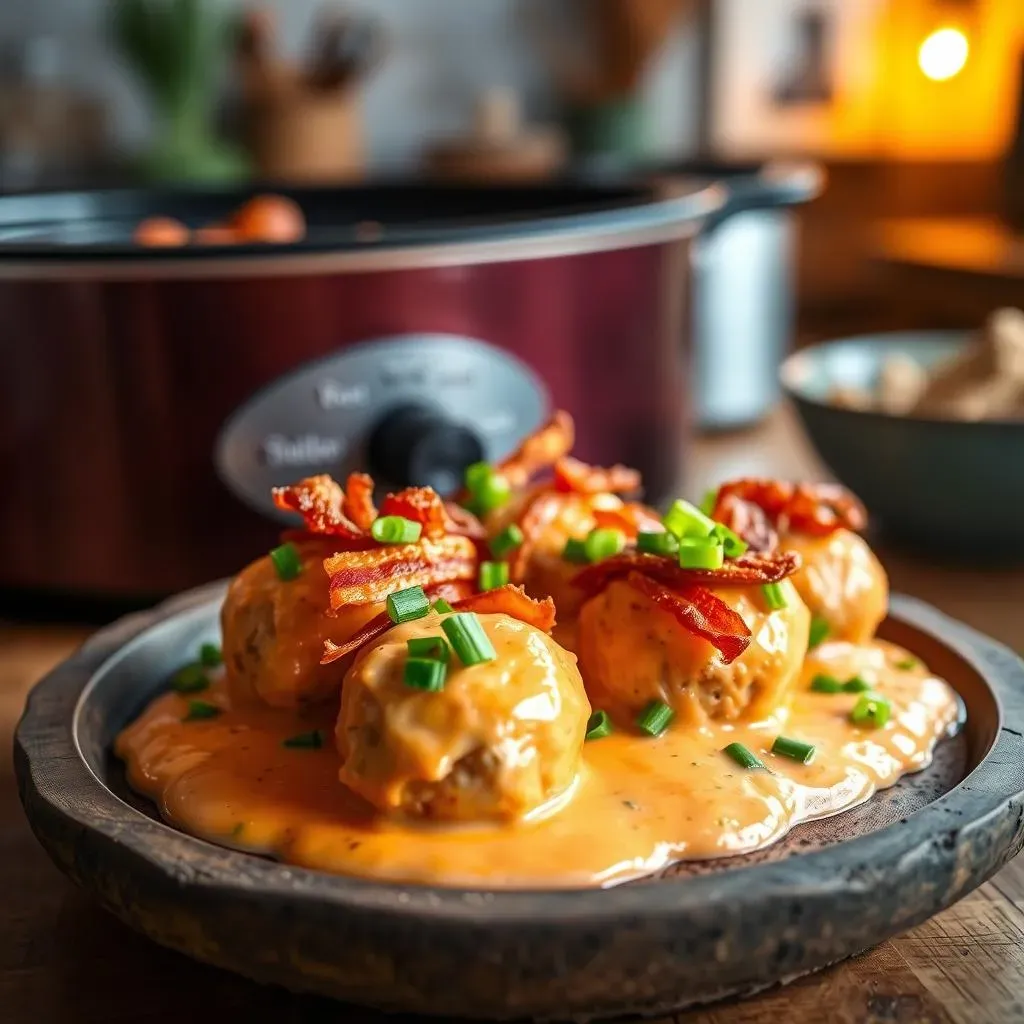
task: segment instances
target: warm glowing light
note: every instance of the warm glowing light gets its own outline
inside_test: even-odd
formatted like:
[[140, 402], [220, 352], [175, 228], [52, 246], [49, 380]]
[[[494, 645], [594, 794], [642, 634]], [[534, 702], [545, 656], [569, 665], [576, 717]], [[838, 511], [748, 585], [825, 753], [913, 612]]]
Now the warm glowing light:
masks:
[[969, 43], [964, 33], [958, 29], [948, 27], [938, 29], [928, 36], [921, 44], [918, 55], [919, 66], [926, 77], [934, 81], [944, 81], [955, 77], [965, 66], [969, 52]]

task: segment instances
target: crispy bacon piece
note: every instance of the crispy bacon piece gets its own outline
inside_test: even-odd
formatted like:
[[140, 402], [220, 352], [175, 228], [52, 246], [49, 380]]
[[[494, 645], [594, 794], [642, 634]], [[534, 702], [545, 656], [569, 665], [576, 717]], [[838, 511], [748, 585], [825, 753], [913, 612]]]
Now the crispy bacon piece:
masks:
[[749, 551], [766, 554], [777, 549], [779, 541], [778, 534], [764, 509], [752, 502], [744, 500], [734, 494], [727, 494], [717, 500], [713, 518], [731, 529], [749, 545]]
[[693, 586], [680, 590], [673, 590], [641, 573], [631, 572], [625, 576], [625, 582], [650, 600], [660, 609], [672, 615], [683, 628], [711, 643], [720, 653], [727, 664], [743, 654], [750, 642], [751, 632], [740, 615], [720, 598], [704, 587]]
[[468, 537], [476, 541], [487, 541], [486, 529], [475, 515], [454, 502], [446, 502], [444, 506], [447, 532]]
[[780, 581], [798, 571], [801, 565], [800, 556], [794, 552], [786, 552], [769, 555], [746, 555], [740, 559], [728, 560], [720, 569], [710, 570], [681, 568], [675, 561], [658, 555], [633, 552], [625, 552], [583, 568], [572, 580], [573, 585], [592, 595], [601, 591], [613, 580], [626, 577], [632, 572], [640, 573], [673, 589], [680, 590], [700, 584], [723, 586], [758, 584]]
[[632, 492], [638, 490], [641, 484], [641, 477], [639, 471], [620, 465], [604, 468], [593, 466], [566, 455], [557, 461], [554, 468], [554, 476], [555, 488], [560, 491], [587, 494], [611, 493], [616, 494]]
[[412, 487], [395, 494], [389, 494], [383, 502], [380, 513], [382, 516], [395, 515], [423, 524], [423, 537], [434, 539], [444, 537], [447, 531], [447, 517], [444, 503], [440, 497], [431, 487]]
[[447, 536], [436, 540], [425, 538], [415, 544], [391, 545], [367, 551], [339, 553], [324, 559], [324, 568], [330, 579], [329, 586], [331, 607], [334, 611], [348, 604], [364, 604], [383, 600], [395, 590], [416, 586], [428, 587], [443, 582], [474, 579], [477, 569], [476, 547], [468, 537]]
[[361, 538], [364, 532], [345, 514], [344, 507], [346, 496], [341, 486], [328, 475], [319, 475], [306, 478], [290, 486], [273, 488], [272, 494], [275, 505], [282, 510], [298, 513], [303, 519], [307, 530], [312, 533], [329, 535], [351, 539]]
[[[387, 632], [394, 624], [385, 610], [370, 620], [344, 644], [338, 645], [329, 639], [324, 642], [324, 653], [320, 663], [326, 665], [340, 659]], [[473, 583], [465, 581], [450, 581], [426, 589], [426, 593], [432, 602], [442, 598], [454, 607], [472, 595]]]
[[527, 437], [516, 450], [498, 465], [497, 469], [507, 480], [513, 489], [523, 488], [540, 472], [553, 466], [561, 458], [571, 451], [575, 439], [574, 424], [571, 416], [565, 411], [556, 411], [550, 421], [533, 434]]
[[[453, 610], [463, 612], [477, 612], [483, 614], [502, 613], [549, 633], [555, 624], [555, 604], [550, 598], [539, 601], [529, 598], [521, 588], [510, 585], [470, 596], [458, 593], [468, 588], [461, 584], [441, 584], [427, 592], [432, 599], [442, 598], [452, 604]], [[383, 635], [394, 625], [385, 611], [369, 621], [344, 644], [338, 645], [326, 639], [321, 664], [330, 664]]]
[[760, 507], [779, 530], [790, 530], [817, 536], [825, 536], [841, 528], [857, 531], [863, 530], [868, 522], [865, 508], [852, 493], [839, 485], [820, 483], [792, 483], [769, 479], [745, 478], [726, 483], [719, 489], [714, 516], [718, 520], [720, 508], [723, 515], [729, 514], [727, 507], [729, 498], [737, 498]]
[[455, 611], [487, 613], [502, 613], [549, 633], [555, 624], [556, 609], [553, 601], [550, 597], [540, 600], [531, 599], [521, 587], [510, 584], [492, 590], [473, 595], [453, 605]]
[[374, 481], [369, 475], [362, 473], [351, 473], [346, 481], [344, 502], [342, 507], [345, 515], [361, 530], [365, 532], [369, 531], [378, 514], [373, 501]]

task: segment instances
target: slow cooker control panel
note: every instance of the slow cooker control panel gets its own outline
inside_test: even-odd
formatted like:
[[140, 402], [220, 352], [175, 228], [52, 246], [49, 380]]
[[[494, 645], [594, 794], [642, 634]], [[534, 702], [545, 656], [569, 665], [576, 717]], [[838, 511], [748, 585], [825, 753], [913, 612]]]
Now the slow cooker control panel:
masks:
[[544, 420], [549, 407], [545, 388], [532, 371], [512, 355], [477, 339], [441, 334], [411, 334], [359, 343], [317, 362], [303, 366], [259, 392], [227, 420], [216, 445], [215, 461], [219, 474], [232, 491], [258, 511], [283, 519], [270, 498], [270, 489], [309, 475], [328, 473], [342, 481], [351, 470], [371, 472], [381, 489], [393, 490], [412, 485], [429, 485], [445, 495], [459, 488], [465, 467], [476, 461], [501, 459]]

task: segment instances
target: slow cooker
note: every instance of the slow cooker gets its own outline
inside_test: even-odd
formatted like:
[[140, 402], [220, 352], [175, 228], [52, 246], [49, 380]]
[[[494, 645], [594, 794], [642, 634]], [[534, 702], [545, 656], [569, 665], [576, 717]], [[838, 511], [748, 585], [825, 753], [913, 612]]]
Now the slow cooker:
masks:
[[598, 463], [622, 462], [640, 468], [653, 503], [673, 493], [681, 482], [687, 422], [685, 364], [691, 321], [686, 291], [691, 241], [705, 226], [745, 207], [717, 187], [566, 183], [534, 187], [457, 188], [392, 185], [345, 189], [282, 190], [302, 207], [309, 229], [299, 244], [142, 249], [131, 242], [134, 227], [147, 216], [166, 215], [196, 226], [220, 220], [252, 193], [128, 191], [11, 196], [0, 199], [0, 461], [6, 493], [0, 512], [0, 587], [125, 597], [172, 592], [231, 572], [272, 544], [280, 526], [269, 503], [269, 487], [311, 474], [365, 468], [387, 489], [415, 483], [452, 491], [468, 462], [500, 458], [555, 407], [569, 409], [578, 424], [578, 457]]

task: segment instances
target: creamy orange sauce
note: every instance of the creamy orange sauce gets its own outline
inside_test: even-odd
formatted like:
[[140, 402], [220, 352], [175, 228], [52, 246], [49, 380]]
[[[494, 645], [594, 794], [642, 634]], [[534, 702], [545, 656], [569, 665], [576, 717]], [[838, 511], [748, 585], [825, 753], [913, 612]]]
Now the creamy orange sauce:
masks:
[[[337, 708], [310, 710], [235, 706], [222, 679], [200, 696], [224, 709], [218, 718], [183, 723], [188, 698], [172, 693], [159, 696], [117, 740], [117, 753], [126, 761], [130, 785], [153, 799], [169, 822], [219, 844], [265, 854], [311, 868], [380, 879], [471, 887], [578, 887], [611, 885], [655, 871], [676, 860], [719, 857], [756, 850], [777, 840], [798, 822], [840, 812], [929, 762], [934, 745], [956, 723], [959, 704], [953, 690], [922, 667], [896, 668], [910, 654], [889, 643], [878, 641], [859, 647], [840, 642], [827, 643], [808, 654], [788, 707], [761, 723], [677, 725], [657, 740], [620, 729], [614, 735], [584, 744], [582, 769], [573, 786], [540, 817], [510, 823], [456, 826], [416, 825], [383, 816], [339, 783], [339, 756], [332, 740]], [[820, 672], [844, 679], [859, 673], [892, 703], [892, 718], [882, 729], [858, 729], [847, 720], [857, 695], [811, 693], [810, 680]], [[815, 760], [805, 766], [768, 752], [778, 733], [816, 744]], [[770, 769], [746, 772], [720, 752], [733, 740], [745, 743]], [[283, 739], [316, 728], [323, 730], [326, 745], [318, 750], [284, 748]]]

